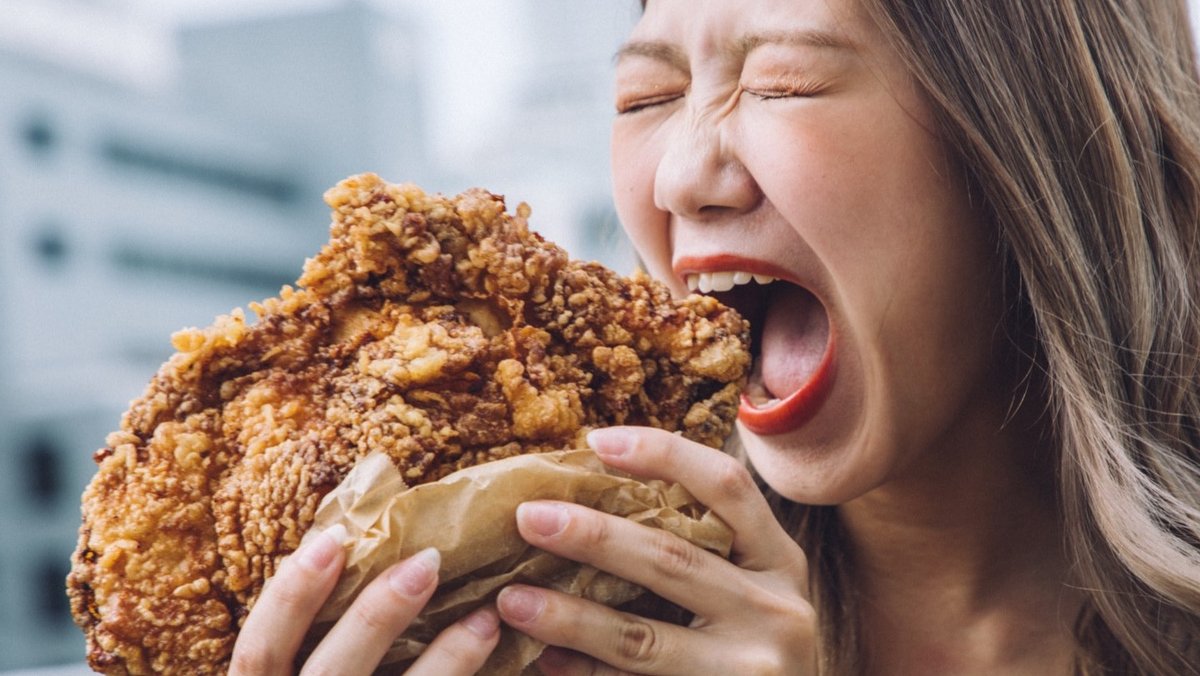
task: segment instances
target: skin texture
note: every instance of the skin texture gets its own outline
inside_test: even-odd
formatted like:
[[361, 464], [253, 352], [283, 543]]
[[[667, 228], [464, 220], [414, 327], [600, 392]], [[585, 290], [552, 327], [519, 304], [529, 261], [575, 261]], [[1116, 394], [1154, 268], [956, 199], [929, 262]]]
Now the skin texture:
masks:
[[[865, 663], [873, 673], [1070, 673], [1073, 645], [1070, 629], [1080, 599], [1063, 584], [1068, 575], [1038, 412], [1014, 405], [1023, 372], [1004, 334], [993, 232], [939, 136], [927, 105], [884, 38], [852, 0], [759, 0], [737, 3], [652, 0], [618, 59], [612, 150], [617, 210], [651, 273], [683, 295], [687, 274], [726, 269], [722, 254], [766, 266], [818, 299], [828, 335], [836, 342], [836, 375], [821, 406], [786, 433], [763, 436], [740, 429], [749, 460], [772, 489], [798, 503], [835, 505], [856, 561], [852, 585], [862, 596]], [[571, 505], [542, 505], [518, 513], [522, 535], [537, 546], [640, 581], [698, 615], [690, 628], [664, 627], [542, 590], [514, 588], [499, 595], [501, 619], [557, 647], [538, 664], [548, 673], [813, 673], [815, 620], [808, 601], [805, 557], [773, 520], [761, 495], [726, 457], [650, 430], [623, 428], [594, 432], [589, 440], [606, 461], [634, 474], [678, 480], [731, 524], [738, 540], [730, 564]], [[763, 365], [789, 363], [777, 345], [812, 346], [777, 334]]]
[[[642, 82], [651, 81], [656, 96], [679, 96], [617, 117], [612, 131], [617, 207], [653, 275], [681, 287], [674, 263], [724, 252], [772, 264], [789, 272], [822, 302], [838, 340], [838, 374], [827, 407], [799, 431], [771, 438], [743, 435], [754, 466], [786, 497], [804, 503], [840, 504], [883, 483], [932, 445], [958, 443], [941, 437], [975, 417], [992, 427], [1009, 402], [1002, 391], [981, 387], [995, 358], [991, 339], [997, 325], [991, 233], [968, 203], [966, 188], [929, 126], [928, 113], [899, 63], [845, 2], [761, 2], [735, 11], [710, 8], [687, 21], [675, 2], [651, 3], [631, 40], [662, 41], [687, 54], [689, 75], [657, 58], [632, 55], [622, 58], [617, 77], [617, 109], [642, 101]], [[828, 30], [855, 42], [851, 49], [769, 42], [743, 56], [733, 43], [747, 35], [808, 29]]]
[[[326, 596], [331, 592], [344, 562], [344, 551], [335, 537], [326, 533], [285, 561], [246, 622], [231, 659], [230, 675], [294, 674], [294, 658], [303, 637]], [[394, 638], [414, 619], [436, 588], [439, 558], [435, 550], [427, 550], [386, 570], [359, 595], [355, 602], [308, 659], [300, 673], [372, 673]], [[442, 632], [408, 671], [408, 675], [475, 674], [499, 640], [499, 621], [494, 609], [489, 607], [472, 613]]]
[[731, 457], [655, 429], [624, 427], [596, 430], [589, 435], [589, 444], [607, 464], [635, 475], [678, 482], [725, 521], [736, 532], [729, 562], [655, 530], [634, 526], [620, 519], [564, 503], [526, 503], [517, 513], [520, 532], [531, 544], [636, 581], [697, 614], [696, 620], [687, 628], [650, 621], [557, 593], [518, 585], [504, 589], [496, 600], [503, 621], [547, 643], [570, 650], [551, 650], [537, 663], [545, 674], [563, 674], [620, 671], [653, 674], [736, 674], [813, 673], [815, 620], [806, 598], [806, 562], [801, 550], [774, 520], [746, 468]]

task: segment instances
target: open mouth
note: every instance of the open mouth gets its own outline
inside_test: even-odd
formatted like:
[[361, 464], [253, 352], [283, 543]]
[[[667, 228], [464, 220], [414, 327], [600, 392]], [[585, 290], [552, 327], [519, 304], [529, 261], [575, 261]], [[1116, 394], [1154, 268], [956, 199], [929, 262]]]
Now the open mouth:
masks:
[[835, 372], [834, 341], [826, 308], [812, 292], [799, 285], [762, 275], [755, 276], [748, 273], [713, 273], [709, 275], [686, 275], [689, 288], [710, 294], [735, 309], [750, 322], [754, 365], [739, 411], [739, 419], [748, 430], [761, 435], [779, 434], [795, 430], [812, 418], [827, 397]]

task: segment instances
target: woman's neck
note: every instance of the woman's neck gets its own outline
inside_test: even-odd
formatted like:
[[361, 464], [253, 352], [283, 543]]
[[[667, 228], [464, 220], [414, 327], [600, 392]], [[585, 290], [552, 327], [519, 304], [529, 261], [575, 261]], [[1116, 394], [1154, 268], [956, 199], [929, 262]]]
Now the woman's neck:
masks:
[[960, 439], [924, 456], [926, 460], [880, 488], [838, 508], [854, 559], [852, 578], [862, 602], [860, 622], [873, 670], [884, 673], [1069, 673], [1073, 648], [1071, 631], [1082, 597], [1066, 585], [1068, 570], [1053, 484], [1053, 459], [1034, 433], [1022, 434], [1010, 427], [999, 435], [975, 435], [969, 447]]

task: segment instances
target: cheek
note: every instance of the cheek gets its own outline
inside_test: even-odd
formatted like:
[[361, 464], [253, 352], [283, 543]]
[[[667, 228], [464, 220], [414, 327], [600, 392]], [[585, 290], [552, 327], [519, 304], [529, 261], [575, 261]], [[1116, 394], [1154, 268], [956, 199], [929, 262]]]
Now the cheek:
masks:
[[[966, 203], [961, 174], [951, 170], [939, 144], [900, 109], [863, 105], [853, 109], [813, 109], [796, 111], [796, 115], [747, 120], [744, 143], [764, 193], [816, 255], [830, 277], [836, 302], [861, 331], [885, 319], [890, 311], [937, 312], [942, 303], [928, 305], [921, 301], [939, 298], [957, 308], [962, 300], [957, 292], [979, 291], [978, 272], [990, 263], [991, 254], [985, 228]], [[859, 109], [873, 113], [862, 120]]]
[[614, 122], [611, 140], [611, 162], [615, 205], [619, 219], [651, 275], [659, 279], [668, 279], [670, 275], [670, 238], [669, 215], [654, 205], [654, 179], [661, 153], [660, 143], [649, 133], [628, 122], [619, 119]]
[[881, 150], [895, 144], [895, 137], [880, 128], [879, 120], [860, 119], [859, 110], [867, 106], [801, 105], [781, 114], [764, 108], [741, 116], [737, 127], [743, 160], [775, 207], [809, 245], [830, 249], [860, 250], [879, 234], [871, 232], [870, 221], [879, 210], [879, 201], [889, 199], [896, 174], [903, 178], [904, 170], [895, 171], [895, 157], [881, 157]]
[[756, 171], [767, 195], [820, 260], [831, 282], [835, 320], [860, 366], [859, 387], [863, 397], [862, 432], [871, 438], [891, 438], [898, 448], [920, 448], [954, 424], [953, 413], [970, 404], [974, 384], [984, 377], [992, 358], [999, 314], [995, 250], [989, 226], [968, 204], [962, 174], [952, 168], [938, 142], [898, 109], [893, 115], [876, 114], [870, 124], [853, 114], [820, 116], [814, 111], [803, 125], [795, 120], [758, 124], [757, 131], [770, 132], [779, 142], [755, 141]]

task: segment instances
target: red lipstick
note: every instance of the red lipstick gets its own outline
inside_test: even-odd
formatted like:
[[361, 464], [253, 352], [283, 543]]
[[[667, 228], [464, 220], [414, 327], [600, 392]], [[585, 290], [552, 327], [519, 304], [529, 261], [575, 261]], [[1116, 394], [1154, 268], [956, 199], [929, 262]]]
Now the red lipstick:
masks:
[[763, 406], [757, 406], [743, 393], [741, 397], [738, 419], [747, 429], [756, 434], [765, 436], [783, 434], [798, 429], [810, 420], [828, 397], [833, 383], [836, 369], [834, 341], [831, 333], [827, 348], [816, 370], [805, 385], [785, 398]]

